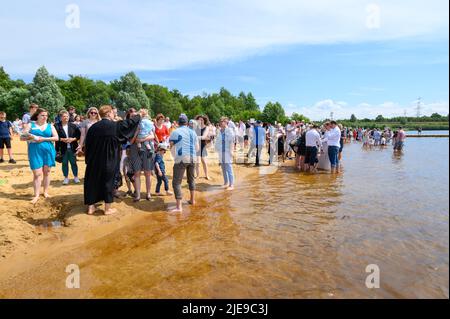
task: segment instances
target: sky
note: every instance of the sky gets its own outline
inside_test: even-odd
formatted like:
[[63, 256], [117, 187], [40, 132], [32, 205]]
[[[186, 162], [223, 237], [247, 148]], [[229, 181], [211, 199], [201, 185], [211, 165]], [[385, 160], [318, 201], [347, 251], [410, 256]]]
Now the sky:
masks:
[[315, 120], [327, 119], [332, 111], [334, 118], [348, 118], [353, 113], [359, 118], [373, 118], [380, 114], [386, 117], [407, 115], [416, 116], [417, 97], [421, 97], [421, 113], [426, 116], [434, 112], [447, 115], [449, 107], [449, 21], [447, 0], [372, 0], [307, 1], [293, 0], [199, 0], [125, 1], [113, 0], [53, 1], [18, 0], [2, 4], [0, 12], [0, 63], [12, 77], [31, 81], [38, 67], [45, 65], [51, 74], [66, 79], [70, 73], [107, 81], [117, 78], [130, 71], [136, 72], [143, 82], [160, 84], [190, 95], [218, 92], [222, 86], [237, 94], [241, 91], [252, 93], [262, 108], [268, 101], [280, 101], [289, 116], [293, 112], [301, 113]]

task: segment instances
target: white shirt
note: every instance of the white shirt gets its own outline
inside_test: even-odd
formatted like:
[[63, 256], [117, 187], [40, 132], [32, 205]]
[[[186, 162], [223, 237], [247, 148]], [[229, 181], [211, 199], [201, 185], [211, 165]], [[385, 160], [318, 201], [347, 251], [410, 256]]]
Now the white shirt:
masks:
[[315, 129], [311, 129], [306, 132], [305, 140], [306, 138], [306, 146], [308, 147], [321, 146], [321, 138], [319, 132]]
[[164, 125], [168, 128], [166, 129], [170, 129], [172, 125], [170, 121], [166, 122], [164, 122]]
[[[62, 127], [66, 135], [66, 138], [69, 138], [68, 128], [68, 124], [64, 125], [62, 125]], [[67, 149], [70, 149], [71, 147], [69, 143], [67, 143]]]
[[335, 128], [325, 132], [325, 136], [323, 140], [324, 143], [326, 141], [328, 146], [335, 146], [340, 147], [341, 132], [339, 128], [339, 127], [336, 126]]
[[243, 137], [245, 135], [246, 127], [244, 123], [240, 123], [239, 128], [239, 136]]
[[233, 163], [233, 152], [234, 138], [234, 134], [233, 130], [228, 127], [226, 127], [222, 135], [222, 129], [217, 130], [217, 140], [215, 144], [215, 149], [218, 154], [218, 158], [220, 163]]
[[288, 124], [286, 127], [286, 138], [287, 140], [291, 140], [295, 138], [296, 136], [296, 129], [294, 125]]

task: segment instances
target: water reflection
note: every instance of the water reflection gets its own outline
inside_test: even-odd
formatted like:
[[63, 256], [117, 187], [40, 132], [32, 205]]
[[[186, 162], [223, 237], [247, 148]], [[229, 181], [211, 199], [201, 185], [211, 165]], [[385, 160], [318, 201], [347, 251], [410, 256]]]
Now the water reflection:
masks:
[[[107, 237], [88, 246], [87, 269], [84, 273], [88, 280], [87, 286], [93, 297], [198, 298], [255, 298], [262, 297], [283, 298], [440, 297], [448, 297], [448, 192], [448, 140], [423, 140], [410, 141], [404, 154], [393, 153], [392, 149], [362, 150], [360, 144], [348, 144], [344, 149], [344, 169], [342, 174], [299, 174], [291, 167], [283, 167], [273, 174], [254, 174], [240, 180], [234, 192], [228, 192], [217, 189], [200, 199], [196, 208], [186, 207], [183, 215], [172, 215], [161, 212], [151, 214], [139, 224], [122, 229]], [[367, 264], [377, 264], [381, 271], [381, 289], [369, 290], [365, 285]], [[422, 150], [426, 148], [433, 150], [432, 155]]]

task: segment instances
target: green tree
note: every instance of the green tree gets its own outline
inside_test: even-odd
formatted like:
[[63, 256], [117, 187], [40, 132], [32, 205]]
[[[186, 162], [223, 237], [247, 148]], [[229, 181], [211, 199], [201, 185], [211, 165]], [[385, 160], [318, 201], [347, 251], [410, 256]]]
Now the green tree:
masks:
[[376, 122], [381, 122], [385, 121], [384, 117], [382, 115], [378, 115], [375, 119]]
[[118, 80], [112, 81], [111, 86], [116, 92], [113, 97], [115, 105], [121, 110], [125, 110], [132, 107], [137, 108], [143, 108], [147, 109], [151, 112], [149, 99], [146, 94], [142, 86], [141, 82], [134, 72], [129, 72]]
[[285, 122], [286, 120], [285, 112], [283, 108], [279, 102], [271, 103], [273, 102], [268, 102], [264, 108], [262, 115], [263, 121], [272, 123], [277, 122]]
[[350, 121], [352, 122], [356, 122], [357, 120], [356, 116], [353, 114], [351, 114]]
[[0, 110], [4, 110], [7, 114], [7, 115], [10, 120], [18, 117], [20, 118], [27, 109], [24, 108], [24, 102], [30, 95], [29, 91], [25, 88], [13, 88], [7, 92], [0, 94]]
[[303, 122], [309, 123], [310, 121], [310, 119], [305, 116], [304, 115], [293, 112], [290, 118], [292, 120]]
[[168, 88], [158, 85], [153, 85], [143, 84], [143, 87], [146, 94], [150, 101], [151, 106], [152, 110], [155, 115], [160, 113], [171, 118], [176, 119], [183, 111], [182, 105], [179, 100], [172, 95]]
[[12, 81], [7, 73], [5, 72], [3, 67], [0, 67], [0, 91], [6, 92], [14, 87], [14, 81]]
[[63, 108], [65, 103], [65, 99], [61, 92], [60, 88], [58, 86], [54, 77], [49, 74], [46, 68], [42, 65], [37, 71], [33, 81], [30, 86], [30, 97], [24, 100], [24, 107], [27, 109], [30, 103], [35, 103], [44, 108], [48, 111], [51, 118], [57, 114]]
[[433, 120], [440, 120], [444, 118], [439, 114], [437, 113], [432, 113], [434, 114], [431, 114], [430, 118]]

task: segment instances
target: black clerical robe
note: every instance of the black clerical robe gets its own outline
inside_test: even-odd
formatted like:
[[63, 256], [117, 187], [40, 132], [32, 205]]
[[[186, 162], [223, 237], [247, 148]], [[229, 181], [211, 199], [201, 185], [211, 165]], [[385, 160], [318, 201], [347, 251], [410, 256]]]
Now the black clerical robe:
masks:
[[126, 120], [115, 122], [110, 120], [104, 119], [92, 125], [88, 131], [85, 140], [85, 155], [86, 167], [84, 183], [84, 201], [86, 205], [92, 205], [103, 200], [106, 203], [112, 203], [113, 199], [114, 179], [117, 168], [120, 163], [120, 145], [133, 137], [138, 127], [140, 120], [140, 116], [135, 116]]

